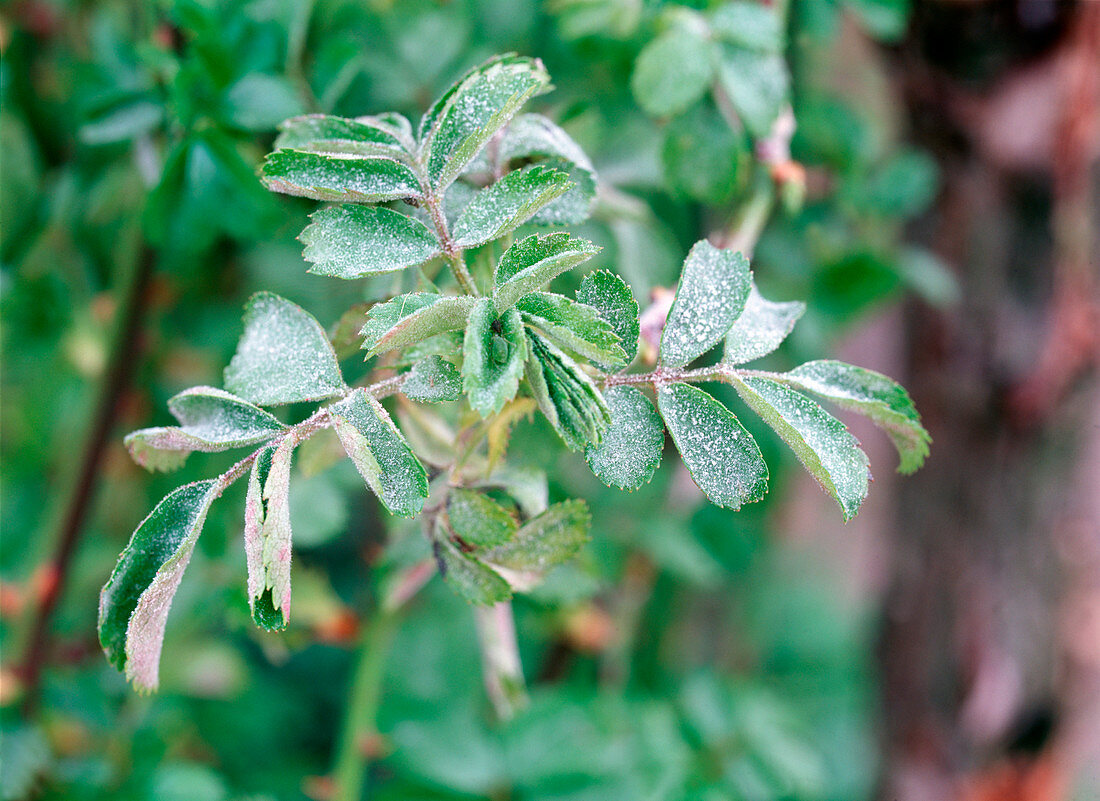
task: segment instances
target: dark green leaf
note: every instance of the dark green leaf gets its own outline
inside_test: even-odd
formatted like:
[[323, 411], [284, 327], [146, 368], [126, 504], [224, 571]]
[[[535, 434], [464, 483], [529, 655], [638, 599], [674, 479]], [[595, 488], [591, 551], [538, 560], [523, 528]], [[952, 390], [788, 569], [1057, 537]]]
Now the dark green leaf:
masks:
[[626, 283], [619, 277], [607, 271], [595, 271], [585, 277], [576, 293], [577, 300], [596, 309], [601, 318], [608, 322], [618, 337], [625, 354], [625, 363], [629, 364], [637, 354], [639, 338], [639, 306]]
[[436, 402], [457, 400], [461, 396], [462, 388], [462, 381], [460, 373], [454, 365], [437, 355], [432, 355], [416, 362], [406, 376], [401, 385], [401, 392], [410, 399], [421, 402]]
[[453, 227], [452, 233], [459, 248], [470, 248], [498, 238], [511, 231], [532, 217], [537, 211], [569, 189], [572, 185], [565, 173], [540, 164], [536, 164], [507, 174], [493, 185], [479, 191], [461, 213]]
[[458, 488], [451, 490], [448, 497], [447, 512], [451, 531], [462, 546], [477, 549], [491, 548], [505, 544], [513, 538], [518, 528], [518, 523], [506, 509], [483, 493], [472, 490]]
[[543, 235], [533, 234], [513, 243], [502, 256], [495, 273], [493, 299], [497, 311], [501, 312], [512, 306], [523, 296], [542, 287], [557, 276], [592, 258], [601, 249], [586, 240], [576, 239], [564, 231]]
[[528, 349], [520, 314], [513, 308], [498, 317], [490, 298], [479, 298], [469, 315], [464, 341], [463, 386], [471, 407], [484, 418], [499, 411], [516, 393]]
[[543, 573], [573, 557], [580, 548], [588, 541], [591, 518], [587, 505], [582, 500], [572, 500], [552, 505], [547, 511], [530, 520], [520, 528], [509, 542], [485, 551], [482, 556], [485, 561], [510, 570]]
[[320, 114], [311, 114], [291, 118], [279, 125], [280, 133], [275, 142], [275, 148], [355, 155], [390, 155], [396, 158], [405, 157], [406, 143], [401, 130], [377, 118], [350, 119]]
[[639, 389], [627, 386], [618, 386], [605, 391], [603, 395], [610, 411], [610, 423], [599, 444], [586, 447], [586, 458], [595, 475], [607, 485], [633, 491], [651, 480], [661, 460], [665, 440], [663, 423], [653, 405]]
[[574, 361], [552, 344], [533, 331], [528, 331], [531, 353], [526, 366], [526, 375], [536, 401], [543, 413], [571, 450], [579, 450], [590, 444], [599, 443], [602, 434], [609, 422], [609, 411], [603, 397], [590, 378]]
[[360, 332], [365, 338], [363, 346], [368, 351], [367, 358], [393, 349], [415, 344], [439, 334], [464, 328], [469, 314], [475, 303], [475, 299], [467, 296], [444, 296], [432, 293], [412, 293], [396, 297], [384, 303], [376, 304], [369, 310], [367, 322]]
[[508, 600], [513, 596], [507, 582], [493, 570], [479, 561], [463, 553], [447, 539], [436, 540], [435, 551], [441, 574], [450, 587], [468, 602], [486, 606]]
[[764, 299], [753, 285], [743, 311], [726, 335], [723, 362], [729, 364], [740, 364], [760, 358], [774, 351], [786, 338], [805, 311], [805, 304], [800, 302], [774, 302]]
[[417, 178], [409, 167], [393, 158], [385, 156], [362, 156], [347, 154], [326, 154], [301, 150], [283, 149], [269, 154], [262, 168], [262, 182], [272, 191], [324, 201], [370, 203], [409, 198], [419, 198], [421, 193]]
[[368, 274], [383, 273], [418, 265], [440, 254], [441, 250], [435, 234], [420, 221], [384, 207], [368, 207], [347, 204], [323, 209], [311, 215], [312, 223], [304, 229], [298, 239], [306, 246], [302, 256], [314, 265], [308, 272], [348, 279], [357, 278]]
[[744, 186], [753, 161], [744, 133], [731, 129], [730, 125], [711, 104], [698, 104], [667, 126], [665, 139], [661, 154], [665, 177], [669, 185], [679, 194], [712, 206], [721, 206], [729, 203]]
[[626, 364], [626, 354], [619, 342], [619, 338], [609, 323], [602, 319], [595, 308], [554, 293], [532, 292], [521, 298], [516, 306], [527, 324], [537, 327], [559, 346], [597, 362], [621, 367]]

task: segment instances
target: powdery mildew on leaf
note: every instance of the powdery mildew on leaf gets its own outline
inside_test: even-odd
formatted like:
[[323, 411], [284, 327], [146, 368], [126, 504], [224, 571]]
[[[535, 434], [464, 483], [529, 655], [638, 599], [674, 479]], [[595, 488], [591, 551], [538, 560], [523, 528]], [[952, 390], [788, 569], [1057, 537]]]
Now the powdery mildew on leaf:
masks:
[[401, 392], [410, 399], [421, 402], [437, 402], [457, 400], [461, 396], [462, 384], [460, 373], [454, 365], [437, 355], [431, 355], [416, 362], [406, 376], [401, 385]]
[[727, 364], [741, 364], [764, 356], [774, 351], [785, 340], [807, 308], [803, 302], [774, 302], [764, 299], [753, 285], [743, 311], [726, 335], [722, 361]]
[[158, 683], [158, 664], [169, 607], [190, 557], [208, 511], [218, 491], [216, 479], [187, 484], [167, 495], [138, 526], [100, 595], [98, 626], [100, 641], [110, 662], [125, 673], [141, 690], [155, 690]]
[[457, 248], [469, 248], [497, 239], [530, 219], [537, 211], [569, 189], [572, 185], [565, 173], [540, 164], [536, 164], [507, 174], [497, 182], [477, 193], [455, 221], [452, 232]]
[[367, 484], [391, 514], [406, 517], [412, 517], [419, 514], [428, 495], [428, 482], [427, 473], [380, 403], [362, 389], [358, 389], [330, 408], [335, 430], [346, 452]]
[[441, 538], [435, 541], [435, 554], [441, 575], [451, 588], [468, 602], [481, 605], [490, 605], [512, 598], [512, 592], [507, 582], [492, 569], [479, 561], [461, 552], [449, 539]]
[[514, 243], [505, 251], [495, 271], [493, 299], [498, 313], [512, 306], [523, 296], [540, 288], [559, 275], [592, 258], [601, 249], [587, 240], [577, 239], [565, 232], [556, 232], [545, 235], [533, 234]]
[[289, 619], [291, 594], [291, 561], [292, 539], [289, 504], [289, 489], [291, 460], [295, 444], [292, 437], [287, 437], [274, 451], [263, 489], [264, 516], [260, 536], [260, 552], [263, 580], [258, 594], [252, 597], [254, 619], [262, 620], [273, 624], [277, 628], [284, 628]]
[[275, 141], [275, 148], [305, 150], [324, 153], [337, 153], [361, 155], [385, 154], [397, 158], [406, 158], [408, 154], [399, 134], [390, 125], [369, 117], [351, 119], [321, 114], [309, 114], [288, 119], [279, 125], [280, 132]]
[[658, 408], [692, 478], [713, 504], [737, 511], [743, 504], [761, 500], [767, 491], [768, 470], [756, 442], [729, 410], [705, 391], [684, 383], [673, 383], [657, 389]]
[[442, 253], [434, 233], [420, 221], [387, 208], [341, 205], [320, 210], [311, 216], [312, 221], [297, 238], [305, 245], [303, 257], [312, 264], [309, 273], [348, 279], [358, 278], [365, 275], [395, 271], [418, 265]]
[[625, 355], [625, 364], [629, 364], [637, 354], [639, 339], [639, 306], [628, 285], [619, 277], [607, 271], [595, 271], [584, 277], [576, 293], [577, 300], [596, 309], [600, 316], [609, 323], [618, 336]]
[[346, 389], [334, 352], [326, 334], [315, 318], [295, 304], [269, 292], [261, 292], [252, 296], [247, 305], [244, 320], [245, 329], [234, 356], [225, 372], [225, 385], [229, 391], [253, 403], [261, 405], [277, 405], [322, 399], [342, 394]]
[[513, 538], [518, 528], [518, 523], [506, 509], [483, 493], [468, 489], [456, 488], [451, 491], [448, 497], [447, 510], [448, 520], [451, 531], [461, 544], [475, 549], [490, 548], [502, 545]]
[[526, 366], [526, 375], [534, 397], [544, 415], [570, 450], [579, 450], [590, 444], [598, 443], [609, 422], [609, 410], [602, 395], [590, 377], [569, 357], [554, 345], [533, 331], [528, 331], [531, 350]]
[[482, 298], [477, 300], [468, 320], [464, 342], [463, 387], [471, 407], [484, 418], [498, 412], [516, 393], [528, 350], [527, 340], [519, 313], [513, 308], [498, 317], [490, 298]]
[[858, 442], [840, 421], [830, 415], [814, 401], [782, 384], [759, 377], [734, 378], [733, 384], [741, 397], [791, 448], [808, 471], [839, 504], [846, 522], [856, 514], [867, 494], [870, 477], [867, 455], [860, 449]]
[[554, 293], [533, 292], [520, 299], [516, 306], [527, 324], [538, 328], [559, 346], [596, 362], [622, 366], [626, 364], [626, 354], [619, 341], [619, 337], [608, 322], [601, 318], [595, 308]]
[[375, 203], [399, 199], [419, 198], [421, 194], [419, 183], [411, 168], [393, 158], [382, 156], [363, 156], [344, 154], [326, 154], [299, 150], [283, 149], [269, 154], [262, 168], [262, 182], [271, 191], [318, 200], [338, 202]]
[[270, 593], [265, 593], [265, 575], [262, 532], [264, 527], [266, 506], [263, 496], [277, 446], [269, 446], [260, 452], [254, 461], [248, 479], [245, 504], [244, 543], [247, 571], [247, 586], [251, 613], [256, 624], [267, 630], [276, 630], [283, 627], [283, 615], [274, 609]]
[[485, 550], [481, 557], [487, 562], [510, 570], [523, 572], [532, 571], [542, 574], [572, 558], [589, 539], [591, 518], [587, 505], [581, 500], [570, 500], [550, 506], [547, 510], [521, 526], [510, 541], [497, 547]]
[[504, 132], [498, 148], [498, 159], [501, 164], [539, 159], [548, 166], [554, 167], [567, 173], [574, 186], [561, 196], [542, 209], [531, 220], [540, 224], [578, 224], [588, 219], [597, 188], [597, 174], [586, 154], [566, 132], [546, 117], [538, 114], [524, 114], [516, 117]]
[[627, 386], [613, 387], [604, 393], [610, 414], [610, 423], [598, 445], [587, 447], [585, 454], [589, 465], [595, 475], [607, 485], [634, 491], [650, 481], [660, 463], [665, 440], [662, 421], [653, 405], [639, 389]]
[[910, 474], [922, 465], [929, 452], [931, 437], [921, 423], [919, 415], [907, 391], [895, 381], [880, 373], [833, 360], [820, 360], [806, 363], [781, 377], [797, 386], [827, 399], [844, 408], [864, 414], [889, 435], [900, 456], [899, 472]]
[[464, 328], [471, 310], [477, 300], [468, 296], [444, 296], [432, 293], [410, 293], [373, 306], [368, 313], [368, 320], [360, 332], [365, 338], [363, 346], [367, 351], [368, 358], [390, 350], [415, 344], [439, 334]]
[[740, 253], [716, 248], [704, 240], [694, 246], [685, 261], [679, 285], [662, 334], [659, 351], [661, 364], [671, 367], [682, 367], [704, 353], [721, 340], [742, 312], [749, 294], [751, 275], [747, 259]]

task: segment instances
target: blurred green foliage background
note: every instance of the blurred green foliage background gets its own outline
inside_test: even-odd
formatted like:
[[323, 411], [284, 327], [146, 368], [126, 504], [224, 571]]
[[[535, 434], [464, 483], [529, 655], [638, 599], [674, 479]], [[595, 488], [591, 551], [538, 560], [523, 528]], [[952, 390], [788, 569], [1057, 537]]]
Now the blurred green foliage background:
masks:
[[[239, 336], [242, 303], [255, 289], [275, 290], [332, 325], [349, 305], [393, 293], [400, 276], [345, 283], [306, 274], [296, 236], [313, 204], [266, 193], [254, 174], [280, 120], [308, 110], [352, 116], [394, 109], [414, 117], [459, 73], [493, 53], [515, 51], [543, 58], [558, 89], [535, 102], [585, 147], [600, 174], [601, 192], [593, 220], [580, 233], [606, 248], [592, 264], [622, 273], [647, 305], [652, 288], [670, 286], [691, 243], [728, 225], [749, 190], [750, 146], [706, 100], [673, 119], [651, 119], [630, 93], [634, 60], [661, 28], [670, 4], [640, 0], [298, 0], [204, 1], [24, 0], [0, 8], [0, 246], [3, 355], [0, 593], [3, 704], [2, 797], [155, 801], [326, 798], [358, 640], [393, 556], [385, 548], [390, 525], [349, 465], [311, 476], [303, 456], [291, 493], [295, 546], [295, 615], [287, 633], [267, 635], [251, 626], [245, 593], [240, 486], [215, 505], [169, 621], [159, 695], [140, 698], [103, 659], [95, 636], [96, 596], [134, 525], [173, 487], [223, 469], [230, 456], [196, 455], [179, 475], [148, 475], [130, 462], [120, 442], [125, 431], [166, 421], [166, 398], [192, 384], [216, 384]], [[869, 797], [876, 772], [876, 694], [869, 640], [875, 612], [867, 598], [853, 597], [811, 552], [784, 546], [780, 522], [791, 458], [767, 435], [758, 439], [778, 471], [769, 500], [736, 514], [706, 506], [669, 459], [651, 485], [630, 496], [603, 488], [541, 423], [521, 423], [514, 434], [512, 457], [550, 471], [552, 498], [583, 496], [594, 512], [594, 539], [580, 557], [515, 607], [532, 708], [504, 727], [494, 723], [483, 692], [471, 611], [435, 579], [399, 618], [384, 669], [376, 738], [369, 743], [371, 799], [804, 799], [845, 801]], [[776, 212], [756, 249], [754, 272], [768, 298], [809, 300], [810, 312], [774, 365], [825, 356], [845, 329], [910, 291], [935, 304], [950, 302], [955, 287], [930, 254], [898, 243], [905, 222], [928, 207], [938, 188], [934, 161], [900, 143], [901, 117], [869, 40], [894, 41], [905, 29], [908, 4], [899, 0], [808, 0], [792, 3], [788, 48], [795, 119], [793, 158], [809, 170], [807, 198]], [[23, 658], [38, 605], [57, 578], [48, 568], [103, 405], [111, 412], [94, 488], [52, 625], [39, 687], [29, 687]], [[350, 380], [362, 363], [354, 354], [345, 362]]]

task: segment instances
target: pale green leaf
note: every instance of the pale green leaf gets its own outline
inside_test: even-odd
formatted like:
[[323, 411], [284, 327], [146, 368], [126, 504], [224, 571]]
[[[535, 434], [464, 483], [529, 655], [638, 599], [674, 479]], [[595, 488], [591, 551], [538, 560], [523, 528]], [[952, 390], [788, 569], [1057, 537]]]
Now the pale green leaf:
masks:
[[467, 296], [444, 296], [432, 293], [410, 293], [373, 306], [368, 313], [368, 320], [360, 332], [365, 338], [363, 346], [367, 351], [367, 358], [393, 349], [421, 342], [439, 334], [464, 328], [469, 314], [475, 303], [475, 299]]
[[625, 354], [625, 363], [629, 364], [637, 354], [639, 338], [639, 307], [629, 287], [621, 278], [607, 271], [595, 271], [584, 277], [576, 293], [577, 300], [596, 309], [601, 318], [608, 322], [618, 337]]
[[399, 199], [420, 198], [421, 190], [416, 176], [408, 166], [389, 156], [361, 156], [349, 154], [326, 154], [301, 150], [283, 149], [269, 154], [263, 166], [261, 177], [265, 186], [274, 192], [326, 201], [340, 202], [373, 203]]
[[285, 77], [257, 72], [250, 72], [234, 83], [225, 94], [225, 116], [236, 126], [252, 131], [267, 131], [289, 117], [301, 114], [304, 108], [299, 95], [292, 83]]
[[725, 42], [747, 49], [770, 53], [781, 53], [783, 41], [783, 33], [779, 18], [774, 9], [757, 2], [750, 2], [745, 0], [721, 3], [708, 14], [709, 26], [714, 36]]
[[607, 485], [633, 491], [651, 480], [661, 460], [665, 440], [663, 423], [653, 405], [639, 389], [627, 386], [613, 387], [602, 394], [610, 411], [610, 423], [600, 443], [586, 448], [586, 459], [594, 474]]
[[428, 479], [426, 471], [379, 402], [362, 389], [358, 389], [329, 408], [337, 435], [346, 452], [367, 484], [391, 514], [411, 518], [420, 512], [428, 495]]
[[779, 378], [831, 401], [842, 407], [865, 415], [890, 436], [900, 456], [899, 472], [911, 473], [922, 465], [929, 452], [930, 436], [920, 421], [920, 417], [907, 391], [893, 380], [879, 373], [837, 361], [823, 360], [806, 363]]
[[507, 165], [535, 160], [567, 173], [574, 186], [535, 214], [531, 222], [549, 225], [578, 224], [588, 219], [597, 189], [597, 174], [586, 154], [566, 132], [546, 117], [536, 114], [524, 114], [516, 117], [505, 131], [498, 148], [498, 160]]
[[447, 512], [450, 530], [462, 546], [477, 549], [491, 548], [505, 544], [513, 538], [518, 528], [518, 524], [515, 519], [506, 509], [483, 493], [468, 489], [456, 488], [451, 491], [448, 497]]
[[766, 300], [753, 285], [743, 311], [725, 337], [723, 363], [736, 365], [751, 361], [771, 353], [785, 340], [805, 311], [805, 304], [801, 302], [774, 302]]
[[528, 350], [527, 340], [519, 313], [513, 308], [498, 317], [490, 298], [479, 298], [469, 315], [464, 341], [463, 384], [470, 406], [484, 418], [499, 411], [516, 393]]
[[870, 477], [867, 457], [856, 440], [840, 421], [830, 415], [814, 401], [784, 385], [765, 378], [735, 376], [731, 381], [741, 397], [791, 448], [809, 472], [840, 505], [845, 520], [851, 519], [859, 509], [867, 494]]
[[302, 231], [298, 239], [306, 246], [303, 253], [305, 259], [313, 264], [309, 273], [350, 279], [372, 274], [390, 272], [421, 264], [441, 253], [438, 241], [434, 233], [420, 221], [384, 207], [368, 207], [347, 204], [323, 209], [311, 215], [312, 223]]
[[545, 573], [550, 569], [569, 560], [588, 541], [590, 534], [591, 516], [587, 506], [582, 500], [570, 500], [550, 506], [545, 512], [531, 519], [518, 529], [514, 537], [506, 543], [484, 551], [480, 556], [485, 562], [515, 571]]
[[721, 340], [742, 312], [749, 294], [751, 279], [748, 260], [740, 253], [716, 248], [703, 239], [693, 247], [684, 263], [682, 275], [662, 335], [659, 352], [661, 364], [671, 367], [682, 367], [701, 355]]
[[266, 448], [257, 457], [252, 466], [246, 496], [244, 538], [248, 576], [248, 587], [251, 612], [255, 623], [266, 630], [283, 630], [289, 620], [290, 600], [291, 527], [289, 505], [289, 485], [291, 458], [295, 443], [288, 437], [277, 447]]
[[714, 46], [703, 30], [697, 30], [696, 26], [678, 25], [663, 33], [644, 47], [637, 58], [631, 80], [631, 87], [638, 102], [647, 113], [659, 117], [671, 116], [683, 111], [700, 99], [709, 87], [714, 71]]
[[469, 248], [497, 239], [525, 222], [548, 203], [561, 195], [572, 186], [567, 174], [541, 164], [537, 164], [509, 173], [495, 183], [478, 192], [455, 221], [452, 231], [457, 248]]
[[166, 496], [137, 528], [100, 595], [98, 625], [100, 641], [110, 662], [125, 673], [140, 690], [155, 690], [158, 685], [158, 665], [169, 608], [190, 558], [210, 506], [222, 489], [216, 479], [187, 484]]
[[781, 55], [762, 53], [730, 45], [723, 45], [721, 49], [720, 64], [718, 72], [720, 83], [750, 134], [757, 138], [767, 137], [784, 106], [788, 101], [789, 79], [786, 63]]
[[768, 470], [757, 443], [730, 411], [705, 391], [684, 383], [674, 383], [658, 388], [657, 397], [659, 411], [693, 480], [713, 504], [736, 510], [744, 504], [761, 500], [768, 489]]
[[389, 155], [395, 158], [402, 158], [406, 156], [405, 138], [399, 130], [377, 118], [351, 119], [320, 114], [308, 114], [288, 119], [279, 125], [280, 132], [275, 142], [275, 149], [289, 149], [328, 153], [340, 153], [352, 155]]
[[493, 299], [498, 313], [514, 305], [521, 297], [540, 288], [559, 275], [592, 258], [601, 249], [588, 241], [574, 238], [566, 232], [556, 232], [544, 235], [533, 234], [513, 243], [502, 256], [495, 272]]
[[318, 400], [342, 394], [346, 389], [334, 352], [326, 334], [315, 318], [294, 303], [268, 292], [261, 292], [252, 296], [247, 304], [244, 319], [244, 331], [234, 356], [225, 371], [224, 381], [227, 390], [250, 402], [261, 405], [275, 405]]
[[545, 416], [571, 450], [579, 450], [590, 444], [598, 443], [609, 422], [609, 410], [603, 397], [589, 376], [569, 357], [554, 345], [533, 331], [528, 331], [531, 353], [526, 366], [526, 375], [536, 401]]
[[440, 573], [449, 586], [459, 595], [469, 602], [486, 606], [508, 600], [512, 597], [512, 592], [507, 582], [493, 570], [479, 561], [463, 553], [447, 539], [440, 539], [435, 542], [435, 555]]
[[462, 381], [459, 371], [454, 365], [437, 355], [431, 355], [415, 363], [401, 384], [401, 392], [410, 399], [421, 402], [431, 402], [452, 401], [461, 397]]

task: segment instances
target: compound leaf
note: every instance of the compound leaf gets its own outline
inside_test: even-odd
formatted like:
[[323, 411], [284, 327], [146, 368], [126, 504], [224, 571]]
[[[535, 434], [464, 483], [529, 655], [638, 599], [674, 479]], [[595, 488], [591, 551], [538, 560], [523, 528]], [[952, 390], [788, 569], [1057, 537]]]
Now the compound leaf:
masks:
[[458, 248], [469, 248], [497, 239], [527, 221], [540, 209], [569, 189], [572, 185], [566, 173], [541, 164], [536, 164], [509, 173], [493, 184], [479, 191], [465, 207], [453, 226], [452, 232]]
[[589, 445], [585, 452], [588, 463], [594, 474], [607, 485], [634, 491], [650, 481], [660, 463], [665, 439], [662, 421], [653, 405], [639, 389], [627, 386], [619, 386], [602, 393], [610, 411], [610, 423], [598, 445]]
[[503, 254], [495, 270], [493, 299], [497, 311], [501, 312], [512, 306], [523, 296], [540, 288], [559, 275], [588, 260], [600, 251], [599, 247], [586, 240], [574, 238], [566, 232], [556, 232], [544, 235], [533, 234], [515, 242]]
[[433, 293], [411, 293], [393, 298], [383, 303], [376, 304], [368, 311], [368, 320], [360, 332], [365, 338], [363, 346], [367, 351], [367, 358], [393, 349], [418, 343], [438, 334], [461, 329], [466, 325], [467, 318], [475, 303], [475, 299], [467, 296], [445, 296]]
[[527, 324], [537, 327], [558, 345], [596, 362], [620, 366], [626, 365], [626, 354], [619, 342], [619, 338], [609, 323], [602, 319], [595, 308], [554, 293], [533, 292], [520, 299], [516, 306]]
[[272, 191], [290, 195], [335, 202], [375, 203], [398, 199], [419, 198], [422, 193], [417, 179], [410, 167], [392, 157], [318, 153], [304, 150], [282, 149], [268, 155], [262, 169], [261, 178], [265, 186]]
[[639, 338], [639, 306], [628, 285], [619, 277], [607, 271], [595, 271], [584, 277], [576, 293], [576, 299], [580, 302], [596, 309], [601, 318], [608, 322], [618, 337], [625, 354], [625, 364], [629, 364], [637, 354]]
[[456, 488], [451, 491], [448, 497], [447, 512], [451, 531], [463, 546], [478, 549], [490, 548], [502, 545], [510, 541], [515, 535], [519, 525], [514, 518], [506, 509], [483, 493], [468, 489]]
[[313, 264], [309, 273], [350, 279], [372, 274], [390, 272], [421, 264], [442, 253], [436, 235], [420, 221], [387, 208], [350, 205], [341, 205], [323, 209], [311, 215], [312, 223], [302, 231], [298, 239], [306, 246], [303, 253], [305, 259]]
[[528, 351], [527, 340], [519, 313], [513, 308], [498, 317], [490, 298], [479, 298], [468, 317], [464, 341], [463, 386], [471, 407], [484, 418], [496, 413], [515, 395]]
[[571, 500], [555, 504], [520, 527], [511, 540], [501, 545], [485, 550], [480, 556], [486, 562], [514, 571], [543, 573], [573, 557], [588, 540], [592, 516], [583, 500]]
[[430, 402], [453, 401], [460, 397], [462, 390], [462, 381], [459, 371], [454, 365], [437, 355], [431, 355], [414, 364], [401, 384], [401, 392], [410, 399], [421, 402]]
[[751, 361], [771, 353], [785, 340], [807, 308], [803, 302], [774, 302], [766, 300], [753, 285], [743, 311], [725, 336], [723, 363], [736, 365]]
[[590, 378], [574, 361], [555, 346], [533, 331], [527, 333], [531, 346], [531, 353], [526, 366], [526, 375], [536, 401], [545, 416], [571, 450], [580, 450], [590, 443], [598, 443], [609, 422], [609, 410], [603, 397]]

